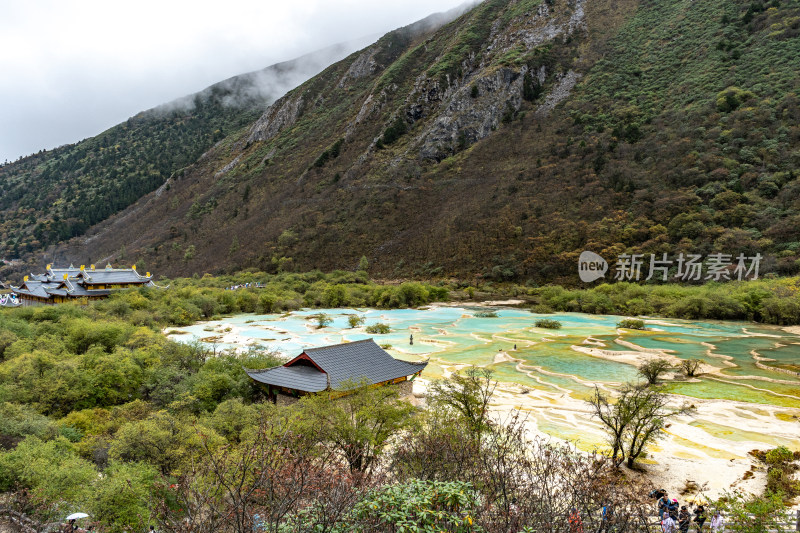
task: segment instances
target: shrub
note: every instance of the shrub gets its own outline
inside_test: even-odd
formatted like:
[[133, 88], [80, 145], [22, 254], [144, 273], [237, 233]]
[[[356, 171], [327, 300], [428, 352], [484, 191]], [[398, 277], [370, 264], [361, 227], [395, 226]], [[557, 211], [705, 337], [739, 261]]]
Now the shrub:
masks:
[[366, 332], [372, 334], [387, 334], [392, 330], [387, 324], [381, 323], [377, 323], [366, 327]]
[[627, 329], [643, 330], [646, 329], [644, 321], [639, 319], [622, 319], [617, 325], [618, 328]]
[[687, 377], [693, 377], [699, 369], [704, 362], [703, 360], [691, 358], [692, 359], [686, 359], [681, 361], [680, 366], [681, 370], [683, 370]]
[[331, 316], [325, 313], [318, 313], [308, 316], [309, 320], [314, 320], [317, 324], [317, 328], [323, 328], [331, 324], [333, 320]]
[[[468, 482], [456, 481], [433, 481], [411, 480], [404, 483], [384, 486], [371, 492], [353, 508], [354, 518], [379, 530], [386, 528], [391, 531], [437, 531], [441, 529], [449, 531], [470, 531], [480, 500], [479, 494]], [[413, 529], [409, 528], [406, 524], [413, 524]]]
[[353, 314], [348, 315], [348, 323], [350, 328], [355, 328], [363, 325], [365, 321], [365, 317]]
[[647, 380], [648, 384], [656, 384], [660, 376], [671, 369], [673, 368], [670, 362], [665, 359], [652, 359], [641, 364], [638, 369], [638, 373]]
[[778, 465], [785, 462], [792, 462], [794, 459], [794, 455], [789, 449], [784, 446], [780, 446], [767, 452], [764, 459], [767, 464], [772, 465]]
[[552, 319], [539, 319], [535, 321], [535, 326], [539, 328], [550, 329], [559, 329], [563, 326], [559, 321]]
[[380, 146], [392, 144], [407, 132], [407, 126], [405, 120], [398, 116], [385, 131], [379, 142]]
[[716, 105], [718, 111], [725, 112], [729, 112], [738, 108], [741, 104], [750, 99], [755, 98], [755, 94], [749, 91], [743, 90], [736, 87], [729, 87], [717, 94]]

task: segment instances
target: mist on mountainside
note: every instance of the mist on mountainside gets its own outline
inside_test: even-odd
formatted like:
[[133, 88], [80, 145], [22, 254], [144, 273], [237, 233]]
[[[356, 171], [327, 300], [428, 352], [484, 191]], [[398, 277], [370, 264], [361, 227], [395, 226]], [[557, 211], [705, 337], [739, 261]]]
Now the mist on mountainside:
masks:
[[196, 93], [179, 98], [136, 115], [151, 114], [162, 115], [177, 111], [190, 112], [194, 110], [198, 101], [207, 101], [216, 93], [222, 94], [221, 103], [227, 107], [244, 107], [259, 103], [268, 104], [320, 72], [328, 66], [346, 57], [351, 53], [369, 45], [378, 38], [374, 35], [336, 44], [291, 60], [269, 66], [263, 69], [234, 76], [210, 86]]
[[[197, 93], [182, 97], [156, 107], [146, 112], [163, 113], [177, 110], [190, 111], [194, 109], [197, 99], [206, 100], [215, 92], [225, 93], [221, 100], [223, 105], [233, 107], [243, 107], [258, 102], [271, 102], [319, 73], [327, 67], [368, 46], [376, 41], [381, 35], [371, 35], [335, 44], [288, 61], [272, 65], [263, 69], [238, 75], [212, 85]], [[432, 14], [403, 28], [413, 37], [434, 30], [451, 21], [479, 4], [481, 0], [472, 0], [446, 11]]]

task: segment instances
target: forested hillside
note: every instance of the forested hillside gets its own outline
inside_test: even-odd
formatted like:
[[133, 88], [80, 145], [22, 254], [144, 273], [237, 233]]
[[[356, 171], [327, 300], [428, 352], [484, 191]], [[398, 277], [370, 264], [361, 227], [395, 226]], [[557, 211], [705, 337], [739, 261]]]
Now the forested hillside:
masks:
[[800, 270], [800, 208], [798, 98], [800, 79], [800, 6], [787, 0], [714, 2], [634, 0], [487, 0], [442, 28], [407, 27], [388, 34], [373, 45], [332, 66], [275, 102], [258, 120], [226, 135], [215, 147], [170, 180], [169, 188], [153, 193], [60, 250], [64, 257], [84, 264], [106, 257], [144, 262], [150, 270], [176, 275], [256, 267], [262, 271], [355, 268], [362, 255], [368, 258], [371, 276], [480, 276], [495, 280], [574, 283], [578, 253], [588, 248], [611, 260], [621, 253], [763, 254], [762, 272], [790, 274]]

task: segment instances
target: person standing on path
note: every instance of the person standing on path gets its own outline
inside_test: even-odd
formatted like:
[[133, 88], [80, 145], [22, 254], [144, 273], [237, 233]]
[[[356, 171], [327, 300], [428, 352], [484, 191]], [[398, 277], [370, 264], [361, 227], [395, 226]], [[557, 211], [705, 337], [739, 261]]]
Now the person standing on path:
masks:
[[680, 509], [679, 505], [678, 500], [673, 498], [668, 505], [668, 512], [670, 516], [677, 524], [679, 513], [679, 509]]
[[568, 516], [568, 520], [570, 529], [570, 533], [583, 533], [583, 525], [582, 520], [578, 511], [576, 508], [572, 508], [572, 509]]
[[684, 505], [681, 509], [679, 514], [678, 527], [681, 533], [688, 533], [691, 521], [691, 517], [688, 510], [687, 506]]
[[706, 513], [704, 506], [701, 504], [696, 507], [694, 511], [694, 521], [697, 527], [698, 533], [702, 531], [703, 526], [707, 518]]
[[670, 499], [665, 491], [657, 503], [658, 507], [658, 516], [659, 520], [663, 520], [664, 516], [663, 517], [664, 513], [668, 511], [669, 503], [670, 505]]
[[597, 533], [603, 532], [610, 533], [616, 530], [615, 524], [616, 520], [613, 507], [611, 503], [607, 503], [602, 507], [601, 522], [601, 526]]
[[711, 520], [710, 527], [711, 525], [711, 531], [715, 533], [724, 531], [724, 526], [725, 522], [724, 518], [719, 510], [717, 510]]
[[662, 519], [661, 524], [662, 533], [675, 533], [676, 529], [676, 522], [668, 512], [664, 514], [664, 518]]

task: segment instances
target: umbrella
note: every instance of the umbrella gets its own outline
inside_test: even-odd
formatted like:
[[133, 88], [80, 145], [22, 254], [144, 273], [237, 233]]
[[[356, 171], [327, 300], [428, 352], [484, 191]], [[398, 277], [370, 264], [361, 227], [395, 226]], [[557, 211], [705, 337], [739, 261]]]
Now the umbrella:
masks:
[[81, 512], [77, 512], [70, 515], [66, 517], [66, 521], [73, 520], [74, 520], [82, 518], [87, 518], [89, 515], [86, 513]]

